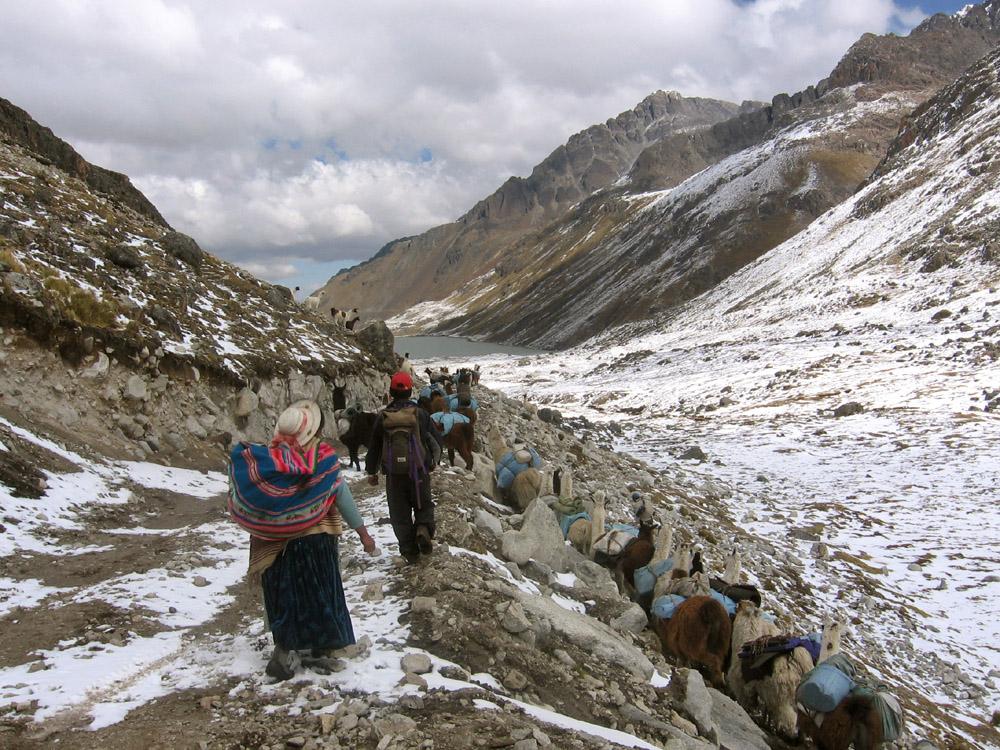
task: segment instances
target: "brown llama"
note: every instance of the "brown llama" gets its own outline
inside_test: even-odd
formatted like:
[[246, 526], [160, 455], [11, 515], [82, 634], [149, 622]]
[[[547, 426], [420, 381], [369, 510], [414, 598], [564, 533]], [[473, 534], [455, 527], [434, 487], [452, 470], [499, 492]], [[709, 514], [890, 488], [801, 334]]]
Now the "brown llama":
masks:
[[428, 412], [430, 414], [447, 411], [447, 400], [439, 393], [435, 391], [431, 395], [429, 403]]
[[473, 466], [473, 457], [472, 453], [474, 442], [474, 429], [471, 423], [455, 422], [447, 435], [443, 434], [444, 427], [436, 421], [432, 420], [441, 437], [444, 446], [448, 452], [450, 466], [455, 466], [455, 452], [457, 451], [465, 463], [465, 468], [471, 470]]
[[670, 619], [664, 620], [654, 617], [653, 628], [660, 640], [664, 652], [672, 654], [682, 662], [694, 667], [717, 689], [724, 690], [725, 684], [723, 672], [730, 647], [731, 633], [731, 624], [724, 606], [708, 595], [708, 576], [698, 572], [695, 576], [698, 584], [697, 594], [687, 599], [679, 605]]
[[848, 750], [853, 744], [854, 750], [874, 750], [884, 743], [882, 719], [871, 697], [863, 694], [851, 693], [832, 711], [823, 715], [822, 723], [817, 727], [815, 721], [799, 711], [799, 727], [803, 735], [811, 739], [818, 750]]
[[[818, 750], [847, 750], [853, 744], [855, 750], [874, 750], [885, 742], [881, 717], [870, 695], [863, 693], [850, 693], [833, 711], [823, 714], [814, 714], [806, 711], [800, 706], [798, 712], [798, 727], [802, 735], [810, 739]], [[842, 624], [827, 617], [824, 623], [818, 664], [840, 652]]]
[[[529, 467], [520, 472], [514, 479], [510, 487], [505, 491], [507, 500], [521, 510], [525, 510], [532, 501], [540, 496], [543, 482], [543, 475], [539, 470], [533, 467]], [[490, 429], [487, 440], [494, 463], [498, 462], [511, 449], [495, 423]]]
[[[669, 558], [672, 546], [673, 532], [672, 527], [668, 524], [662, 524], [657, 534], [654, 546], [654, 552], [648, 564], [651, 568], [657, 566]], [[655, 583], [654, 579], [654, 589], [642, 594], [636, 591], [636, 600], [649, 616], [654, 597]], [[635, 585], [633, 574], [633, 586]]]
[[540, 496], [543, 478], [542, 473], [537, 469], [530, 467], [520, 472], [514, 479], [508, 491], [509, 497], [520, 510], [526, 510], [533, 500]]
[[627, 545], [615, 564], [615, 580], [618, 585], [620, 594], [629, 593], [632, 599], [635, 589], [634, 575], [636, 570], [649, 564], [655, 552], [654, 532], [657, 527], [656, 522], [644, 504], [641, 513], [643, 517], [639, 521], [639, 534], [632, 542]]

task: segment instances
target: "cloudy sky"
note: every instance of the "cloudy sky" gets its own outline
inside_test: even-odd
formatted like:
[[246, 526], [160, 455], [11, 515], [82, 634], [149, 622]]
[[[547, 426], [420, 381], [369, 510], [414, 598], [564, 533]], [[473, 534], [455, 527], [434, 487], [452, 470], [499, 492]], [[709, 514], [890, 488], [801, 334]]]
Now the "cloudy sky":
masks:
[[129, 174], [174, 227], [192, 235], [206, 248], [270, 280], [313, 289], [338, 268], [369, 256], [387, 241], [454, 219], [513, 174], [523, 175], [570, 134], [632, 107], [656, 88], [740, 101], [799, 89], [824, 77], [863, 32], [906, 32], [931, 12], [954, 12], [964, 3], [945, 0], [553, 0], [486, 2], [478, 0], [284, 0], [0, 0], [0, 95], [25, 109], [96, 163]]

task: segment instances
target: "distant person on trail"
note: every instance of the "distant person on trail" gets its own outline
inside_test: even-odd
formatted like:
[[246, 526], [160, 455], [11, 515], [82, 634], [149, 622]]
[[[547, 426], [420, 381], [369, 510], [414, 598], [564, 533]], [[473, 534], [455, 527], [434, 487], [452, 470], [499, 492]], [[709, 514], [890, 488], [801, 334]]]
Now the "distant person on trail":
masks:
[[338, 553], [339, 539], [345, 524], [357, 531], [365, 551], [371, 556], [379, 553], [357, 509], [347, 482], [340, 475], [340, 462], [335, 450], [321, 440], [324, 415], [314, 400], [297, 401], [280, 414], [270, 445], [240, 442], [231, 452], [229, 511], [236, 522], [251, 533], [248, 576], [261, 582], [267, 621], [274, 640], [274, 652], [264, 671], [277, 680], [291, 679], [299, 662], [325, 675], [335, 670], [331, 652], [356, 642], [342, 584]]
[[407, 372], [398, 372], [391, 378], [390, 387], [391, 402], [376, 418], [366, 459], [366, 469], [371, 486], [377, 486], [380, 469], [386, 476], [386, 487], [390, 521], [399, 545], [399, 552], [408, 563], [418, 563], [420, 553], [430, 554], [435, 529], [433, 501], [431, 495], [430, 474], [441, 456], [441, 443], [436, 430], [432, 428], [428, 414], [411, 400], [413, 381]]

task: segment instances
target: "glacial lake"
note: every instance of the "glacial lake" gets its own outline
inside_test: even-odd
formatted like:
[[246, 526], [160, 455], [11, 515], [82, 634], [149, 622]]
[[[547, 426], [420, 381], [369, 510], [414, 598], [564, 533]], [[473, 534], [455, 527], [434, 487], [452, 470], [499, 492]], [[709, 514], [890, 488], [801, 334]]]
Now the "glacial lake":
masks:
[[471, 357], [497, 354], [520, 355], [530, 356], [544, 353], [543, 351], [522, 347], [489, 342], [475, 341], [460, 337], [444, 336], [405, 336], [395, 338], [395, 351], [400, 354], [409, 353], [411, 359], [417, 360], [460, 357]]

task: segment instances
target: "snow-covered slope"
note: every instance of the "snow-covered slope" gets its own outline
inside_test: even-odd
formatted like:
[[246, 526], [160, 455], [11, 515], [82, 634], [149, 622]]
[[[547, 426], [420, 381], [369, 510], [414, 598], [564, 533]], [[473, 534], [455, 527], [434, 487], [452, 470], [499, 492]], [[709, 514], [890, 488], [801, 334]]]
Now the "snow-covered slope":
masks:
[[[997, 509], [997, 473], [1000, 466], [1000, 257], [997, 240], [1000, 223], [1000, 51], [994, 51], [914, 115], [869, 183], [851, 199], [827, 213], [798, 235], [669, 316], [618, 328], [562, 355], [493, 363], [485, 377], [569, 411], [624, 424], [624, 446], [659, 465], [673, 465], [686, 448], [697, 443], [710, 458], [700, 471], [735, 483], [733, 510], [750, 528], [794, 549], [812, 586], [801, 593], [817, 609], [832, 608], [851, 618], [857, 636], [883, 654], [874, 668], [911, 684], [911, 701], [932, 700], [951, 704], [964, 734], [982, 746], [993, 746], [987, 726], [997, 703], [1000, 661], [1000, 513]], [[837, 418], [833, 410], [852, 403], [854, 414]]]

